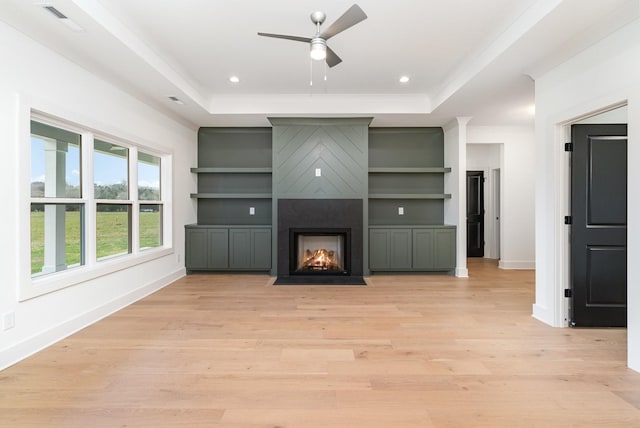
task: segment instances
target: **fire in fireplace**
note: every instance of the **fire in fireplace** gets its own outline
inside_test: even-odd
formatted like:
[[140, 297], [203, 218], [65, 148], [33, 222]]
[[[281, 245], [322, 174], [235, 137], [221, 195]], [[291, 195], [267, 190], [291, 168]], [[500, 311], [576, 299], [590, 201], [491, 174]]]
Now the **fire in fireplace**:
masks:
[[290, 268], [291, 274], [306, 274], [310, 275], [319, 274], [348, 275], [349, 271], [347, 252], [348, 239], [349, 231], [343, 229], [339, 230], [310, 230], [291, 230], [294, 247], [292, 253], [292, 258]]

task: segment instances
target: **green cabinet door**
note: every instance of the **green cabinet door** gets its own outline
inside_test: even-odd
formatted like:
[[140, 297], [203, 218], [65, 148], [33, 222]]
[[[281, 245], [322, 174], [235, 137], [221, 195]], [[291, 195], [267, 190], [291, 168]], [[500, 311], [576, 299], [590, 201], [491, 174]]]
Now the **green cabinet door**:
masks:
[[220, 269], [224, 269], [228, 268], [228, 230], [224, 228], [192, 227], [185, 228], [185, 267], [189, 270]]
[[225, 269], [229, 267], [228, 259], [229, 261], [228, 242], [228, 230], [225, 228], [213, 228], [209, 229], [205, 229], [208, 231], [208, 268], [213, 269]]
[[208, 266], [208, 229], [186, 229], [185, 242], [185, 267], [189, 270], [206, 269]]
[[443, 228], [441, 229], [434, 229], [434, 269], [443, 270], [450, 270], [455, 269], [456, 263], [456, 232], [455, 228]]
[[271, 268], [271, 230], [268, 228], [231, 228], [229, 231], [229, 268], [234, 269], [262, 269], [266, 270]]
[[251, 230], [252, 236], [252, 265], [251, 267], [255, 269], [270, 269], [272, 260], [271, 253], [272, 244], [271, 237], [271, 229], [267, 228]]
[[232, 269], [249, 269], [251, 266], [251, 229], [245, 228], [239, 229], [229, 229], [229, 267]]
[[434, 237], [433, 229], [413, 229], [413, 268], [419, 270], [426, 270], [434, 268]]
[[411, 269], [412, 261], [412, 242], [411, 229], [371, 229], [369, 239], [369, 266], [371, 271], [380, 270], [407, 270]]
[[385, 229], [371, 229], [369, 236], [369, 266], [370, 270], [384, 270], [389, 269], [390, 265], [389, 256], [389, 231]]
[[392, 229], [390, 232], [390, 242], [391, 246], [390, 251], [390, 268], [398, 270], [408, 270], [412, 268], [412, 237], [410, 229]]

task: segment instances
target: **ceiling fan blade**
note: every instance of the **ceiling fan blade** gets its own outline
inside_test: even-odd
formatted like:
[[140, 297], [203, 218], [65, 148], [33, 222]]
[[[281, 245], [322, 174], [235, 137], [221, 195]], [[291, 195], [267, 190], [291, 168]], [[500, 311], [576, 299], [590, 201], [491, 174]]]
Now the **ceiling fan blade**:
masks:
[[257, 34], [260, 36], [275, 38], [284, 39], [303, 42], [309, 43], [311, 42], [311, 38], [305, 37], [294, 36], [277, 34], [265, 33], [258, 32]]
[[338, 64], [342, 62], [342, 60], [332, 49], [327, 46], [326, 49], [326, 62], [329, 67], [333, 67]]
[[347, 29], [362, 21], [368, 17], [361, 8], [356, 4], [354, 4], [340, 17], [327, 28], [321, 35], [322, 38], [326, 40]]

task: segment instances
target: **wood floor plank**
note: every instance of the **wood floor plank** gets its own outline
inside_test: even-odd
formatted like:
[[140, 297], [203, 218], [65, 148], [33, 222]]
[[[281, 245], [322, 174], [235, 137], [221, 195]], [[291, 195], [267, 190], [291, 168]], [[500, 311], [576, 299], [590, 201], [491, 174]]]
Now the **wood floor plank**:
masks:
[[534, 294], [534, 271], [500, 271], [493, 260], [469, 259], [470, 278], [461, 279], [442, 275], [375, 275], [367, 278], [367, 286], [274, 286], [270, 276], [236, 274], [190, 275], [0, 373], [0, 427], [223, 427], [228, 428], [355, 427], [445, 428], [476, 427], [640, 427], [640, 374], [626, 368], [626, 329], [553, 329], [530, 317]]

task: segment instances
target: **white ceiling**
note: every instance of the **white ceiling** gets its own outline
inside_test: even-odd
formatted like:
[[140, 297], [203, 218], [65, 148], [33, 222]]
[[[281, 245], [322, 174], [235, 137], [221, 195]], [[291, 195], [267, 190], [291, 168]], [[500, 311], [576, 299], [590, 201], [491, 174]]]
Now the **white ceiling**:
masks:
[[[392, 2], [376, 0], [356, 0], [369, 18], [329, 40], [328, 44], [344, 61], [325, 72], [324, 62], [310, 61], [308, 44], [258, 36], [257, 31], [311, 37], [316, 31], [308, 15], [317, 9], [326, 13], [325, 29], [353, 4], [353, 0], [24, 0], [1, 0], [0, 19], [99, 76], [113, 82], [145, 102], [193, 126], [268, 126], [267, 116], [373, 116], [375, 126], [418, 126], [443, 125], [457, 116], [471, 116], [473, 125], [529, 125], [533, 124], [534, 78], [638, 16], [639, 0], [396, 0]], [[72, 31], [42, 7], [42, 3], [53, 6], [83, 28], [82, 32]], [[177, 96], [185, 105], [174, 104], [167, 96]], [[411, 76], [407, 84], [398, 83], [401, 75]], [[228, 81], [232, 74], [241, 78], [237, 85]]]

